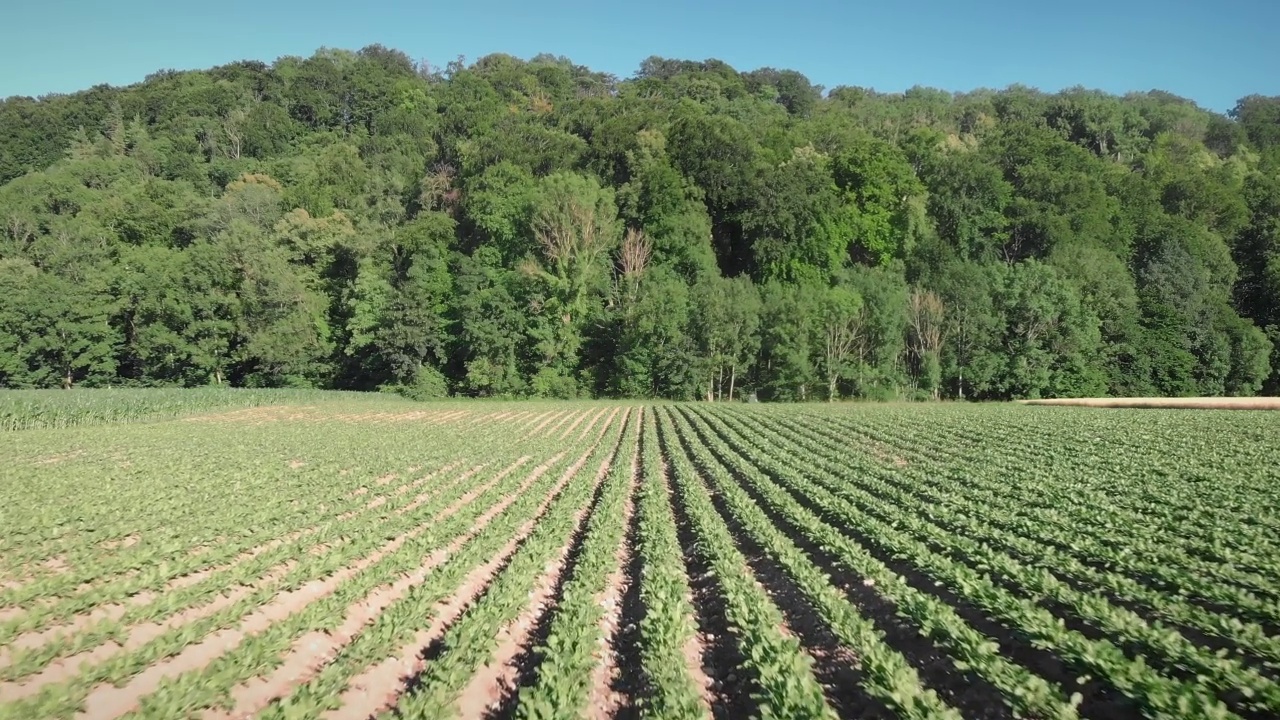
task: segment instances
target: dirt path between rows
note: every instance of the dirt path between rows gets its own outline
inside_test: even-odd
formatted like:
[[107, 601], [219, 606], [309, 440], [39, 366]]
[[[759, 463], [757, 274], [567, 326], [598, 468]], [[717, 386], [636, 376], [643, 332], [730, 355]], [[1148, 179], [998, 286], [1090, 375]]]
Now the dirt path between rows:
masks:
[[574, 513], [570, 537], [548, 563], [535, 585], [527, 608], [511, 623], [499, 630], [495, 652], [488, 662], [479, 669], [459, 696], [459, 716], [465, 718], [479, 718], [488, 716], [506, 706], [513, 707], [522, 675], [533, 677], [534, 643], [544, 641], [554, 612], [562, 598], [565, 583], [570, 580], [585, 541], [587, 518], [598, 509], [604, 482], [617, 458], [631, 413], [629, 408], [621, 419], [622, 429], [617, 442], [610, 452], [601, 462], [594, 476], [591, 501]]
[[[613, 419], [612, 416], [594, 443], [561, 476], [551, 491], [535, 511], [533, 517], [518, 528], [511, 539], [485, 564], [473, 570], [450, 599], [438, 607], [434, 620], [428, 628], [421, 630], [392, 657], [367, 669], [351, 681], [342, 695], [340, 709], [324, 714], [325, 720], [364, 720], [394, 706], [401, 695], [408, 689], [410, 681], [420, 675], [425, 667], [424, 650], [437, 641], [489, 584], [494, 576], [515, 552], [550, 506], [586, 463]], [[554, 463], [549, 462], [540, 470], [544, 473]]]
[[[631, 531], [641, 467], [640, 442], [641, 433], [637, 432], [631, 470], [622, 513], [622, 525], [624, 533], [614, 556], [615, 568], [608, 576], [605, 587], [598, 600], [604, 612], [600, 622], [600, 642], [596, 664], [593, 670], [586, 714], [589, 720], [611, 720], [629, 700], [634, 704], [634, 698], [629, 698], [620, 691], [620, 651], [618, 645], [621, 632], [622, 603], [629, 590], [629, 578], [626, 572], [636, 551], [633, 545], [636, 540]], [[645, 409], [641, 408], [636, 425], [643, 427]]]
[[[722, 694], [711, 674], [722, 663], [714, 656], [733, 653], [712, 652], [711, 647], [722, 650], [728, 637], [724, 627], [722, 603], [717, 604], [709, 589], [709, 578], [704, 567], [692, 562], [691, 532], [687, 525], [682, 528], [676, 499], [671, 483], [671, 470], [665, 447], [660, 455], [661, 482], [667, 502], [671, 505], [681, 548], [685, 555], [685, 569], [690, 592], [686, 599], [694, 609], [696, 629], [686, 641], [683, 652], [690, 677], [698, 690], [705, 706], [713, 711], [721, 705]], [[718, 611], [721, 622], [714, 622]]]
[[13, 702], [33, 696], [46, 686], [69, 681], [81, 673], [84, 665], [98, 665], [120, 653], [136, 650], [171, 630], [179, 628], [228, 608], [257, 590], [277, 583], [297, 565], [296, 561], [289, 560], [272, 568], [254, 583], [235, 587], [202, 605], [180, 611], [161, 622], [143, 622], [129, 627], [127, 637], [123, 645], [109, 641], [89, 650], [55, 660], [38, 673], [21, 681], [0, 683], [0, 701]]
[[[246, 637], [263, 632], [273, 624], [301, 611], [314, 602], [335, 592], [341, 583], [370, 567], [428, 529], [429, 525], [425, 524], [394, 538], [360, 560], [322, 579], [312, 580], [298, 589], [280, 594], [242, 620], [238, 627], [221, 630], [198, 643], [188, 646], [180, 653], [152, 665], [120, 688], [106, 683], [100, 684], [90, 692], [85, 704], [85, 711], [76, 716], [81, 720], [110, 720], [137, 709], [141, 699], [156, 691], [164, 679], [199, 670], [239, 645]], [[442, 518], [455, 513], [481, 493], [486, 487], [473, 489], [441, 513]]]
[[[415, 586], [424, 582], [431, 571], [487, 526], [497, 514], [506, 508], [531, 481], [526, 479], [517, 491], [492, 507], [475, 520], [470, 530], [451, 541], [448, 546], [433, 551], [417, 568], [395, 582], [374, 589], [360, 601], [347, 608], [343, 622], [332, 634], [320, 631], [310, 632], [295, 641], [279, 667], [269, 676], [255, 678], [234, 688], [231, 693], [234, 708], [229, 712], [211, 711], [204, 714], [206, 720], [248, 717], [266, 708], [272, 701], [285, 695], [293, 688], [309, 681], [333, 658], [388, 607], [405, 596]], [[517, 469], [530, 459], [525, 455], [473, 492], [472, 499]], [[463, 496], [452, 511], [443, 512], [432, 521], [439, 522], [468, 504]]]

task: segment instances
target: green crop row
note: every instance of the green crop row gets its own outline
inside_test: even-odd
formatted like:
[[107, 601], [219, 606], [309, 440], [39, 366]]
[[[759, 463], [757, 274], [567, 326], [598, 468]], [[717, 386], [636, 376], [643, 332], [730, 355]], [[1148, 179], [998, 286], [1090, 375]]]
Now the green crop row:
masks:
[[616, 553], [626, 531], [625, 506], [633, 491], [633, 464], [643, 413], [641, 409], [628, 428], [603, 488], [598, 507], [588, 521], [581, 552], [571, 577], [567, 579], [561, 601], [556, 609], [544, 647], [537, 648], [540, 659], [535, 684], [521, 688], [518, 700], [518, 717], [529, 720], [557, 718], [567, 720], [580, 717], [588, 700], [593, 669], [598, 661], [594, 653], [601, 640], [600, 622], [604, 612], [599, 600], [611, 572], [618, 572]]
[[[1116, 553], [1114, 537], [1110, 543], [1094, 542], [1024, 518], [1018, 521], [1020, 504], [986, 490], [984, 479], [972, 474], [964, 484], [941, 482], [915, 467], [888, 473], [856, 458], [840, 457], [841, 469], [874, 479], [903, 507], [929, 508], [933, 521], [950, 532], [985, 542], [1071, 578], [1074, 582], [1114, 595], [1157, 616], [1201, 631], [1269, 660], [1280, 660], [1280, 640], [1268, 635], [1265, 625], [1247, 620], [1249, 616], [1261, 617], [1263, 623], [1279, 620], [1277, 607], [1249, 592], [1209, 582], [1189, 571], [1200, 565], [1184, 553], [1175, 561], [1171, 552], [1166, 563], [1158, 566], [1131, 553]], [[784, 422], [773, 428], [808, 452], [831, 453], [838, 449], [839, 437], [826, 432], [821, 426], [803, 425], [793, 430]], [[1157, 590], [1133, 578], [1160, 578], [1179, 591], [1173, 593]], [[1197, 596], [1227, 609], [1221, 612], [1208, 610], [1188, 599]], [[1083, 560], [1064, 548], [1090, 550]], [[1127, 574], [1111, 570], [1112, 566], [1126, 568]], [[1097, 569], [1096, 564], [1107, 566], [1106, 570]]]
[[1245, 718], [1280, 716], [1280, 464], [1280, 439], [1269, 416], [1245, 413], [1106, 412], [978, 405], [878, 406], [679, 404], [629, 408], [605, 404], [412, 404], [390, 397], [354, 400], [330, 394], [262, 395], [281, 409], [193, 424], [178, 415], [256, 404], [245, 394], [234, 402], [119, 390], [118, 416], [92, 410], [63, 428], [18, 433], [0, 451], [0, 718], [320, 717], [332, 712], [430, 719], [482, 713], [527, 720], [583, 717], [603, 692], [624, 716], [652, 718], [889, 716], [924, 719], [995, 715], [1065, 720], [1114, 713], [1152, 718]]
[[[1091, 450], [1090, 446], [1064, 443], [1054, 448], [1028, 432], [1012, 433], [1002, 439], [978, 438], [971, 447], [982, 447], [982, 452], [966, 451], [947, 425], [941, 428], [860, 423], [844, 417], [820, 415], [807, 419], [808, 430], [842, 439], [850, 447], [867, 441], [894, 447], [909, 464], [898, 473], [920, 466], [1016, 499], [1012, 505], [1021, 513], [1035, 514], [1037, 523], [1054, 523], [1073, 536], [1113, 546], [1116, 535], [1123, 533], [1137, 547], [1127, 560], [1150, 560], [1145, 571], [1157, 573], [1175, 560], [1197, 562], [1197, 570], [1217, 579], [1270, 592], [1280, 590], [1274, 559], [1274, 533], [1267, 529], [1279, 521], [1266, 497], [1275, 490], [1275, 482], [1258, 492], [1248, 492], [1249, 476], [1274, 472], [1274, 462], [1261, 463], [1248, 474], [1236, 474], [1229, 483], [1202, 483], [1203, 472], [1225, 477], [1224, 471], [1211, 465], [1199, 469], [1182, 459], [1183, 469], [1161, 467], [1170, 446], [1164, 443], [1126, 447], [1124, 453], [1087, 467], [1078, 467], [1077, 455]], [[1194, 462], [1219, 463], [1227, 459], [1216, 452]], [[1192, 483], [1178, 480], [1178, 475], [1190, 475]], [[1230, 523], [1221, 522], [1225, 511], [1232, 519]], [[1009, 477], [1018, 477], [1022, 482], [1007, 483]], [[1133, 467], [1134, 458], [1141, 458], [1141, 464]]]
[[448, 599], [470, 573], [498, 557], [499, 550], [512, 539], [526, 537], [539, 519], [570, 501], [565, 495], [574, 477], [570, 471], [579, 466], [585, 466], [612, 444], [600, 439], [620, 431], [606, 424], [594, 438], [582, 440], [563, 449], [552, 463], [538, 468], [536, 482], [517, 494], [511, 505], [431, 571], [423, 583], [410, 588], [407, 594], [380, 613], [376, 620], [336, 654], [315, 676], [269, 706], [261, 716], [271, 718], [312, 717], [324, 711], [338, 708], [342, 694], [356, 674], [382, 659], [394, 656], [435, 620], [438, 603]]
[[[1031, 717], [1073, 718], [1079, 697], [1064, 700], [1062, 690], [1000, 654], [998, 644], [966, 623], [955, 609], [927, 592], [921, 592], [887, 567], [868, 551], [824, 521], [770, 480], [752, 461], [760, 457], [751, 444], [734, 434], [733, 452], [721, 455], [762, 499], [763, 506], [783, 516], [808, 541], [826, 549], [837, 557], [843, 567], [858, 576], [893, 604], [902, 620], [950, 652], [961, 670], [968, 669], [1003, 692], [1005, 700], [1021, 713]], [[706, 418], [720, 427], [733, 417], [726, 413]]]
[[[1010, 592], [988, 574], [938, 552], [912, 532], [901, 529], [924, 522], [880, 500], [874, 493], [862, 489], [851, 477], [820, 467], [811, 454], [802, 453], [763, 425], [751, 436], [735, 436], [742, 448], [752, 450], [751, 461], [770, 475], [763, 484], [779, 484], [797, 497], [803, 497], [837, 528], [858, 528], [858, 535], [891, 556], [906, 558], [911, 565], [962, 598], [1061, 657], [1101, 677], [1146, 707], [1151, 716], [1222, 718], [1236, 716], [1202, 684], [1172, 678], [1158, 672], [1139, 659], [1130, 658], [1113, 640], [1092, 638], [1065, 627], [1060, 619], [1033, 598]], [[1000, 578], [1015, 582], [1034, 582], [1039, 573], [1016, 566], [993, 568]], [[1091, 612], [1087, 602], [1067, 606], [1076, 613]], [[874, 506], [892, 514], [892, 520], [866, 508]], [[785, 461], [771, 457], [770, 453], [785, 454]]]
[[507, 565], [477, 601], [443, 634], [441, 654], [427, 665], [416, 691], [401, 698], [396, 710], [396, 716], [410, 720], [421, 720], [455, 716], [459, 696], [480, 665], [488, 663], [496, 646], [499, 629], [511, 624], [527, 605], [540, 573], [544, 572], [552, 559], [567, 552], [571, 535], [589, 509], [588, 502], [607, 472], [609, 464], [616, 461], [624, 433], [614, 442], [598, 445], [577, 477], [573, 478], [547, 514], [541, 517], [530, 535], [519, 547]]
[[760, 704], [763, 717], [790, 718], [835, 718], [835, 712], [826, 702], [823, 690], [813, 673], [813, 659], [804, 652], [796, 638], [780, 632], [784, 621], [780, 610], [754, 578], [723, 520], [719, 517], [705, 488], [698, 482], [696, 472], [687, 457], [676, 450], [676, 439], [669, 414], [659, 413], [659, 425], [676, 486], [676, 492], [698, 540], [692, 551], [700, 555], [710, 568], [725, 605], [725, 615], [742, 650], [744, 666], [739, 669], [749, 676], [754, 687], [753, 698]]
[[[39, 694], [27, 701], [2, 707], [19, 717], [67, 717], [82, 704], [97, 683], [123, 684], [159, 659], [174, 656], [211, 633], [231, 629], [281, 591], [295, 590], [304, 584], [339, 572], [395, 539], [427, 528], [422, 521], [446, 508], [471, 488], [447, 488], [412, 514], [396, 515], [397, 504], [386, 506], [387, 516], [364, 515], [357, 523], [332, 522], [322, 526], [320, 531], [308, 537], [309, 545], [332, 548], [318, 554], [296, 553], [297, 562], [280, 582], [267, 584], [224, 610], [191, 623], [172, 628], [143, 645], [111, 656], [107, 661], [88, 667], [72, 680], [43, 687]], [[405, 567], [417, 563], [417, 558], [445, 538], [469, 528], [471, 522], [493, 502], [485, 499], [499, 497], [515, 485], [508, 474], [508, 483], [493, 486], [490, 482], [479, 485], [481, 491], [464, 509], [425, 537], [417, 536], [360, 576], [360, 583], [343, 583], [343, 592], [329, 598], [337, 608], [354, 600], [364, 585], [375, 586]], [[207, 683], [202, 693], [181, 695], [184, 703], [194, 703], [195, 707], [230, 687]], [[168, 613], [164, 607], [146, 606], [151, 611], [141, 617], [147, 621], [155, 621]], [[318, 610], [307, 617], [315, 622], [332, 616]], [[271, 628], [276, 637], [289, 626], [278, 623]], [[240, 664], [240, 670], [257, 668]]]
[[[112, 389], [101, 388], [68, 390], [0, 390], [0, 432], [45, 428], [58, 429], [95, 424], [124, 423], [156, 420], [212, 410], [245, 408], [286, 403], [309, 403], [334, 400], [361, 401], [369, 397], [368, 393], [307, 390], [216, 388], [144, 388]], [[385, 401], [381, 395], [376, 400]]]

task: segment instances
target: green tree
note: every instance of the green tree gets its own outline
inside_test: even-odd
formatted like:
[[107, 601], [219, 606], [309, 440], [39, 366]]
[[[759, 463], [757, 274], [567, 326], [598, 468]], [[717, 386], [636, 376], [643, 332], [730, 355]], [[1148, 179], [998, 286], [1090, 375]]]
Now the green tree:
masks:
[[1096, 363], [1101, 338], [1098, 318], [1082, 306], [1078, 291], [1051, 267], [1034, 259], [999, 269], [996, 300], [1003, 319], [1003, 345], [1007, 354], [1003, 369], [993, 378], [993, 387], [1001, 397], [1087, 397], [1105, 393], [1105, 380]]
[[759, 287], [762, 301], [761, 316], [761, 356], [757, 371], [760, 386], [769, 399], [807, 401], [818, 377], [814, 364], [817, 317], [823, 286], [810, 284], [794, 284], [771, 281]]
[[825, 380], [828, 401], [832, 402], [838, 398], [838, 384], [842, 377], [848, 377], [866, 356], [869, 330], [862, 299], [858, 294], [847, 286], [836, 285], [826, 289], [821, 295], [817, 312], [819, 336], [817, 345], [818, 363]]
[[999, 360], [997, 344], [1001, 335], [1001, 319], [997, 311], [993, 290], [997, 268], [969, 262], [953, 262], [941, 267], [931, 285], [942, 300], [945, 316], [945, 339], [941, 356], [943, 385], [961, 399], [985, 396], [990, 390], [998, 369]]
[[851, 210], [848, 221], [852, 226], [853, 234], [850, 250], [855, 258], [874, 264], [885, 265], [895, 258], [902, 258], [909, 250], [909, 240], [912, 236], [911, 223], [916, 216], [911, 210], [910, 200], [922, 194], [924, 189], [903, 152], [889, 143], [865, 136], [832, 159], [832, 173], [837, 187], [842, 191]]
[[603, 188], [593, 179], [571, 173], [558, 173], [543, 179], [530, 219], [539, 253], [522, 264], [521, 271], [538, 282], [542, 293], [535, 334], [541, 365], [565, 378], [576, 368], [583, 339], [583, 328], [592, 308], [602, 295], [608, 279], [608, 260], [621, 235], [612, 191]]
[[740, 371], [744, 376], [752, 366], [760, 347], [759, 327], [761, 304], [759, 293], [748, 277], [741, 276], [734, 278], [712, 278], [695, 285], [692, 290], [694, 309], [692, 321], [692, 333], [696, 341], [706, 384], [704, 394], [707, 400], [732, 400]]
[[517, 273], [504, 267], [496, 250], [487, 247], [479, 249], [474, 255], [458, 257], [453, 271], [454, 285], [453, 306], [450, 314], [456, 331], [452, 355], [462, 377], [462, 388], [469, 394], [484, 396], [518, 396], [527, 390], [527, 381], [521, 370], [522, 361], [521, 348], [531, 319], [522, 310]]

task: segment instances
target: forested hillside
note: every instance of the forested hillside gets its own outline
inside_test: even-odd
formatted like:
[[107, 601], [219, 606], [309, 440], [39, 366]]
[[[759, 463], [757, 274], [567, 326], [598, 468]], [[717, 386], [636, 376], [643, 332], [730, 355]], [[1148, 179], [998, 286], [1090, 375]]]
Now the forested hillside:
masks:
[[398, 388], [411, 395], [601, 396], [788, 399], [917, 397], [996, 398], [1078, 395], [1241, 395], [1280, 387], [1280, 98], [1250, 96], [1225, 117], [1158, 90], [1119, 97], [1078, 88], [1051, 95], [1022, 87], [957, 94], [922, 88], [891, 95], [851, 86], [824, 91], [794, 71], [651, 58], [625, 81], [547, 55], [524, 61], [500, 54], [437, 69], [376, 46], [189, 72], [159, 72], [139, 85], [0, 103], [0, 387], [206, 385]]

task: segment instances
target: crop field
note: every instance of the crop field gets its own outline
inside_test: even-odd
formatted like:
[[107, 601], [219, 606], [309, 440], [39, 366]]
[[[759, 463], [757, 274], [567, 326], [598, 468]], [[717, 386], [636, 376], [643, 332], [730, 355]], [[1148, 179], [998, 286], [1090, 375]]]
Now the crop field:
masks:
[[30, 421], [9, 405], [10, 429], [0, 433], [0, 718], [747, 718], [1271, 718], [1280, 716], [1280, 419], [1272, 412], [1202, 410], [1116, 410], [998, 405], [736, 405], [718, 404], [414, 402], [385, 396], [257, 394], [225, 402], [210, 394], [188, 408], [167, 394], [120, 411], [57, 409], [58, 400], [19, 399], [46, 420]]

